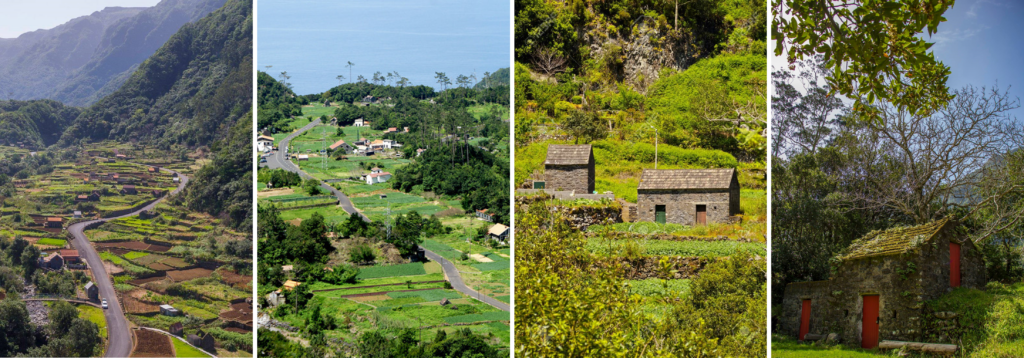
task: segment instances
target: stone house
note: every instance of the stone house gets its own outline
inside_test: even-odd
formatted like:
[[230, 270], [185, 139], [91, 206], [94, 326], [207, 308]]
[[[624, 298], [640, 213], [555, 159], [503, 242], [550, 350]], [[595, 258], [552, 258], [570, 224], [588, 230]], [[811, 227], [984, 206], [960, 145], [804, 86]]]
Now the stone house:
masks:
[[38, 262], [38, 266], [44, 268], [52, 270], [60, 270], [64, 265], [64, 259], [57, 252], [53, 252], [48, 255], [40, 258]]
[[189, 334], [187, 340], [191, 345], [198, 347], [208, 352], [214, 352], [215, 341], [212, 335], [201, 330], [197, 330], [196, 334]]
[[581, 194], [589, 194], [595, 191], [595, 161], [591, 145], [549, 145], [544, 165], [545, 175], [545, 181], [537, 189], [547, 189], [559, 191], [574, 191]]
[[830, 280], [790, 283], [785, 288], [779, 324], [779, 331], [802, 340], [808, 333], [826, 335], [835, 333], [843, 344], [874, 349], [882, 340], [919, 341], [926, 339], [921, 317], [925, 313], [924, 302], [936, 299], [958, 287], [983, 288], [987, 281], [984, 260], [980, 251], [952, 219], [947, 218], [918, 226], [894, 228], [882, 231], [874, 231], [855, 241], [842, 253], [835, 258]]
[[136, 185], [124, 185], [120, 191], [121, 195], [134, 195], [138, 194], [137, 190], [135, 186]]
[[99, 301], [99, 294], [98, 287], [91, 281], [85, 285], [85, 291], [90, 301]]
[[740, 187], [735, 169], [683, 169], [663, 170], [645, 169], [642, 173], [638, 189], [637, 205], [638, 211], [638, 219], [642, 221], [688, 225], [698, 225], [725, 222], [732, 216], [739, 214], [740, 208]]
[[182, 323], [181, 322], [177, 322], [169, 326], [169, 333], [176, 336], [181, 337], [184, 335], [184, 328]]

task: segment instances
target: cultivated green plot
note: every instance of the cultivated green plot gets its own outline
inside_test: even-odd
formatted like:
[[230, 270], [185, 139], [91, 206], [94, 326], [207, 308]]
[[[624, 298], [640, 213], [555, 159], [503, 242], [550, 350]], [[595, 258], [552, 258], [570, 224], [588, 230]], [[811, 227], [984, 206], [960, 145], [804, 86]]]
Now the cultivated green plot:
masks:
[[416, 262], [418, 263], [413, 263], [384, 266], [375, 266], [360, 268], [360, 272], [357, 278], [362, 279], [402, 276], [425, 275], [426, 273], [422, 263]]

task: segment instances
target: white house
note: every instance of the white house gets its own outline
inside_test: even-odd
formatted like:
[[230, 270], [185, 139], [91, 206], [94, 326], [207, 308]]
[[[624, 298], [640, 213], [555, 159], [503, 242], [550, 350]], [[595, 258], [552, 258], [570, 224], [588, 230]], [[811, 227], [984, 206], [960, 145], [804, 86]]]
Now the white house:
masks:
[[181, 311], [177, 309], [170, 305], [165, 304], [159, 306], [160, 308], [160, 313], [167, 316], [177, 316], [181, 315]]
[[268, 152], [272, 150], [273, 146], [274, 139], [272, 137], [264, 135], [259, 135], [257, 142], [257, 147], [258, 151], [263, 152]]
[[364, 120], [363, 118], [357, 118], [354, 123], [353, 126], [358, 127], [365, 127], [369, 125], [369, 122]]
[[421, 154], [427, 150], [423, 148], [418, 148], [416, 152], [417, 153], [416, 155], [418, 158]]
[[297, 160], [302, 161], [308, 161], [309, 159], [309, 155], [303, 154], [301, 154], [297, 156]]
[[385, 143], [385, 141], [381, 140], [373, 140], [369, 145], [371, 150], [377, 151], [390, 148], [390, 145]]
[[371, 173], [366, 176], [366, 181], [368, 185], [379, 183], [383, 183], [390, 179], [392, 175], [388, 172], [381, 172], [379, 171], [375, 173]]

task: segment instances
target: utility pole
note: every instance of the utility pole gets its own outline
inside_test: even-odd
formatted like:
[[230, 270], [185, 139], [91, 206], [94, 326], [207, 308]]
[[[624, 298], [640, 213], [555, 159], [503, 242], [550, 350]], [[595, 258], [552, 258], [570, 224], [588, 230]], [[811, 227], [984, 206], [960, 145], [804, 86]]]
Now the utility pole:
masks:
[[658, 129], [656, 128], [652, 125], [648, 123], [649, 126], [653, 129], [654, 129], [656, 135], [655, 140], [655, 150], [656, 148], [655, 157], [655, 169], [657, 169], [658, 165]]

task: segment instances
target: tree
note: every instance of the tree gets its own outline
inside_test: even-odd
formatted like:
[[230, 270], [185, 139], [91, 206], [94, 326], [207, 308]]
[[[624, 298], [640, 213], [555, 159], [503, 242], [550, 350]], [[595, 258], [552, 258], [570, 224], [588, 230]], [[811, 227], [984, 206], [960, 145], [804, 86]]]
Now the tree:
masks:
[[351, 84], [352, 74], [352, 66], [353, 68], [355, 64], [353, 62], [349, 61], [347, 61], [347, 65], [344, 67], [347, 67], [350, 71], [350, 77], [349, 75], [350, 82]]
[[575, 143], [579, 144], [581, 138], [585, 143], [602, 138], [607, 135], [607, 129], [600, 120], [597, 115], [593, 112], [582, 110], [578, 110], [571, 113], [562, 123], [562, 128], [571, 136], [575, 138]]
[[41, 254], [41, 250], [34, 245], [28, 245], [23, 251], [21, 256], [21, 260], [22, 266], [24, 270], [24, 277], [27, 279], [31, 278], [36, 271], [37, 267], [37, 261]]
[[[1010, 98], [1004, 91], [968, 86], [954, 92], [955, 96], [948, 106], [926, 115], [885, 103], [875, 106], [881, 120], [854, 124], [848, 136], [838, 139], [840, 146], [852, 162], [851, 175], [857, 186], [848, 194], [866, 209], [889, 209], [907, 216], [915, 223], [922, 224], [954, 213], [965, 212], [965, 218], [995, 206], [1004, 196], [1024, 192], [1024, 187], [1013, 167], [998, 164], [999, 157], [1009, 160], [1020, 158], [1017, 149], [1024, 147], [1024, 125], [1008, 114], [1019, 106], [1019, 100]], [[975, 234], [975, 240], [983, 239], [1020, 220], [1024, 215], [1024, 208], [1012, 207], [998, 215], [1003, 218], [1013, 218], [1010, 222], [995, 221], [1000, 225], [985, 228]]]
[[286, 294], [287, 300], [294, 308], [294, 313], [297, 313], [304, 308], [312, 296], [307, 282], [300, 285], [290, 290], [288, 290]]
[[321, 191], [319, 181], [313, 178], [310, 178], [305, 181], [303, 185], [304, 190], [309, 194], [307, 195], [314, 196], [319, 195]]
[[376, 258], [374, 251], [366, 244], [360, 244], [353, 248], [350, 252], [350, 261], [356, 263], [360, 264], [374, 261]]
[[64, 300], [58, 300], [51, 306], [48, 315], [50, 322], [47, 327], [50, 333], [51, 337], [60, 337], [67, 333], [71, 327], [74, 320], [78, 318], [78, 311], [76, 307]]
[[[821, 56], [816, 56], [812, 61], [798, 61], [793, 68], [801, 71], [795, 76], [790, 71], [779, 70], [772, 73], [772, 79], [776, 94], [772, 98], [773, 122], [773, 143], [772, 154], [779, 156], [785, 155], [784, 150], [814, 154], [821, 148], [831, 143], [838, 131], [839, 118], [850, 111], [837, 96], [833, 94], [828, 84], [823, 81], [827, 70]], [[797, 86], [804, 88], [805, 94], [798, 91]]]
[[338, 75], [336, 78], [339, 82], [339, 86], [341, 86], [343, 81], [345, 78], [346, 77], [342, 75]]
[[935, 59], [930, 44], [920, 35], [926, 31], [929, 36], [936, 34], [938, 25], [946, 19], [942, 16], [953, 4], [955, 0], [909, 0], [905, 1], [841, 0], [773, 0], [772, 38], [776, 39], [775, 56], [785, 53], [791, 64], [806, 57], [821, 53], [829, 71], [828, 82], [834, 91], [856, 101], [854, 109], [875, 117], [878, 113], [869, 106], [876, 98], [890, 102], [893, 107], [919, 115], [927, 115], [945, 106], [952, 97], [945, 83], [951, 70]]
[[100, 334], [98, 326], [94, 323], [82, 318], [75, 318], [68, 331], [71, 344], [71, 350], [76, 356], [85, 357], [90, 357], [95, 356], [96, 351], [101, 341]]

